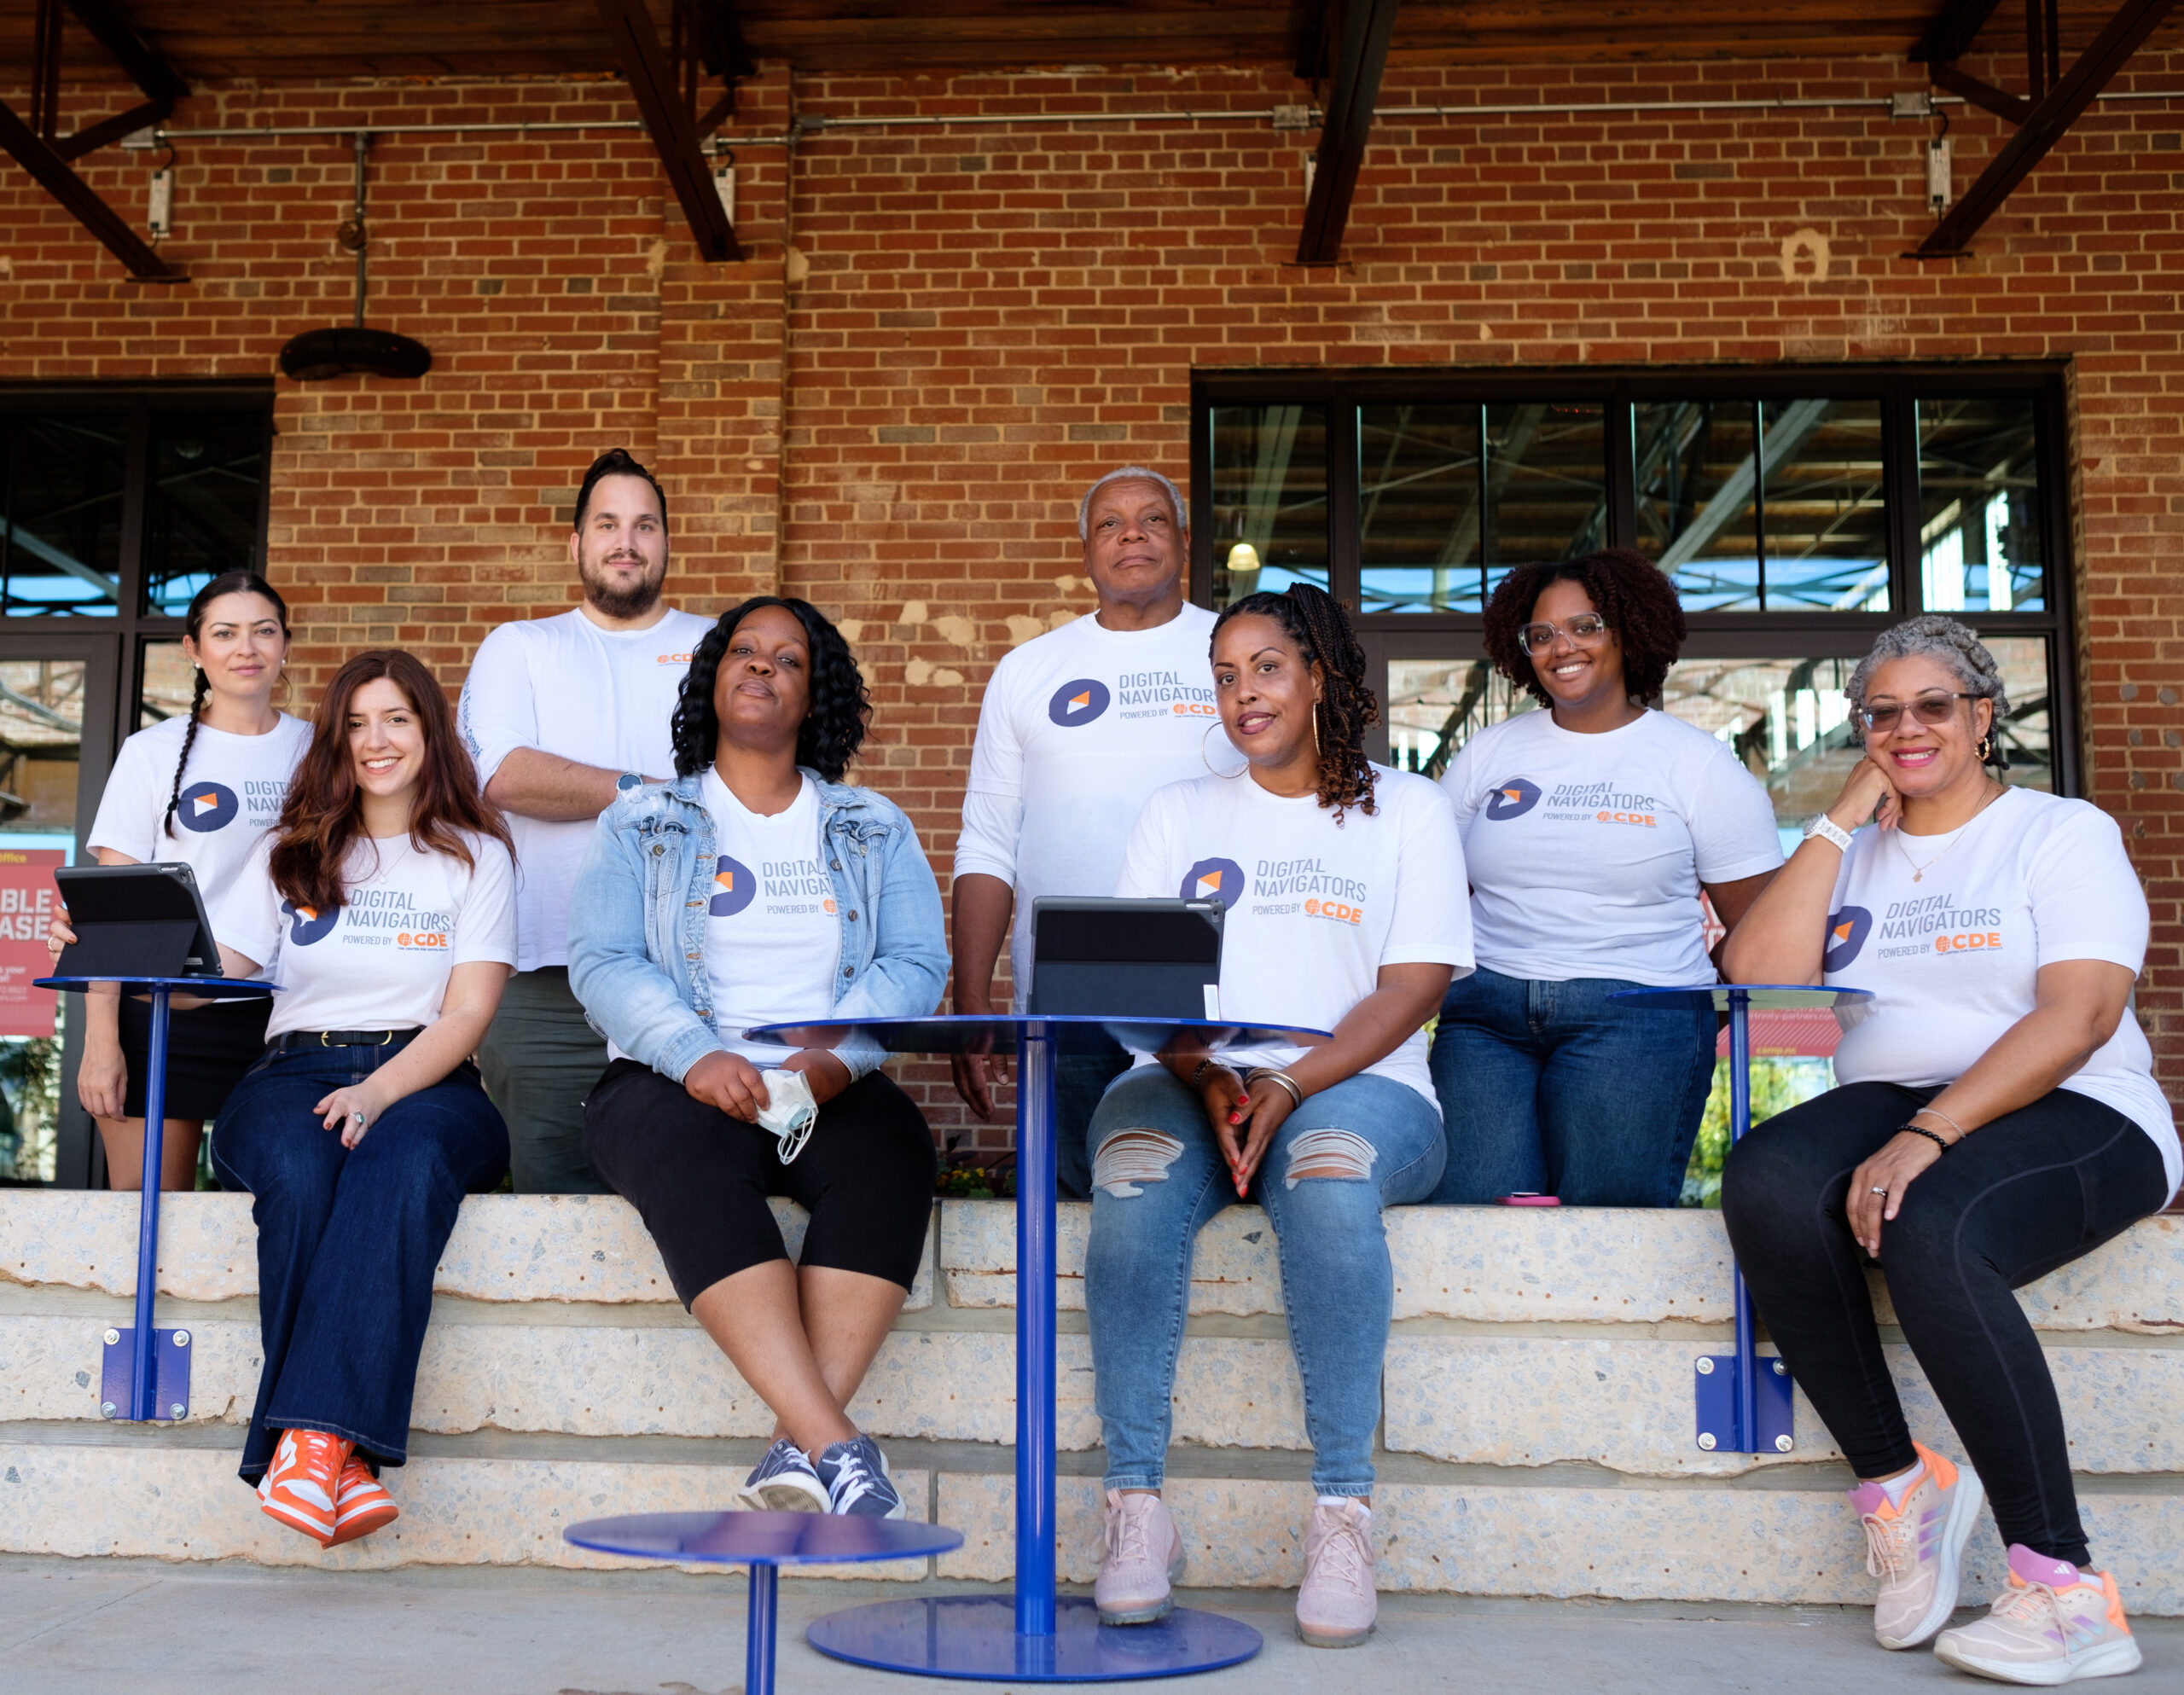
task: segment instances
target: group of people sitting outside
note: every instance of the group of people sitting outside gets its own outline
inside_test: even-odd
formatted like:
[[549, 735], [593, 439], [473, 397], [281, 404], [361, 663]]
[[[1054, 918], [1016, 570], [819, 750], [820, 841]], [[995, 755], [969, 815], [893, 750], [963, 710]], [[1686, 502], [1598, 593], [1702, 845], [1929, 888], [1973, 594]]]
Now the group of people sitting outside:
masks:
[[[808, 602], [758, 595], [707, 621], [663, 607], [667, 502], [649, 472], [617, 450], [585, 478], [570, 540], [584, 603], [487, 638], [453, 714], [428, 668], [399, 651], [358, 654], [330, 680], [307, 724], [275, 708], [288, 635], [280, 595], [241, 572], [212, 581], [189, 608], [194, 708], [124, 746], [90, 843], [103, 863], [187, 859], [205, 891], [226, 970], [276, 983], [274, 998], [176, 1013], [166, 1180], [187, 1187], [206, 1120], [219, 1181], [255, 1198], [264, 1365], [240, 1468], [269, 1514], [330, 1547], [391, 1523], [436, 1264], [467, 1193], [613, 1191], [638, 1210], [681, 1298], [778, 1421], [740, 1497], [750, 1507], [901, 1516], [884, 1455], [846, 1413], [921, 1263], [936, 1171], [932, 1134], [867, 1036], [799, 1050], [747, 1039], [753, 1026], [925, 1016], [950, 986], [956, 1012], [987, 1014], [1003, 944], [1020, 995], [1031, 975], [1030, 908], [1039, 895], [1217, 896], [1226, 905], [1219, 1005], [1237, 1023], [1331, 1030], [1316, 1044], [1073, 1054], [1058, 1065], [1062, 1189], [1092, 1201], [1086, 1299], [1107, 1471], [1098, 1611], [1118, 1628], [1165, 1617], [1188, 1543], [1161, 1497], [1195, 1233], [1228, 1204], [1263, 1204], [1275, 1233], [1314, 1464], [1297, 1625], [1307, 1643], [1347, 1647], [1374, 1631], [1373, 1453], [1393, 1288], [1382, 1210], [1545, 1192], [1576, 1205], [1673, 1204], [1709, 1094], [1717, 1033], [1711, 1015], [1632, 1009], [1618, 990], [1724, 980], [1856, 986], [1830, 1091], [1759, 1126], [1728, 1158], [1722, 1207], [1770, 1337], [1848, 1460], [1879, 1589], [1877, 1638], [2001, 1680], [2053, 1684], [2139, 1663], [2113, 1577], [2092, 1566], [2053, 1379], [2013, 1292], [2165, 1205], [2181, 1179], [2178, 1138], [2129, 999], [2147, 944], [2148, 908], [2114, 822], [2091, 806], [1998, 781], [2003, 678], [1969, 628], [1930, 615], [1886, 630], [1846, 689], [1863, 757], [1785, 865], [1768, 795], [1728, 746], [1653, 706], [1685, 633], [1673, 586], [1649, 560], [1616, 550], [1510, 572], [1484, 617], [1490, 660], [1539, 706], [1472, 736], [1438, 783], [1367, 758], [1378, 702], [1343, 608], [1312, 586], [1245, 595], [1217, 616], [1184, 600], [1184, 508], [1166, 478], [1129, 467], [1094, 484], [1078, 514], [1096, 611], [1008, 653], [985, 692], [956, 858], [951, 923], [909, 818], [851, 774], [872, 711], [850, 643]], [[93, 994], [79, 1086], [120, 1186], [141, 1169], [147, 1018], [139, 1002]], [[1965, 1455], [1955, 1461], [1909, 1437], [1862, 1272], [1873, 1263]], [[1962, 1554], [1984, 1498], [2008, 1547], [2009, 1585], [1985, 1617], [1950, 1630]], [[973, 1112], [990, 1115], [1000, 1061], [966, 1054], [954, 1075]], [[810, 1213], [793, 1263], [767, 1202], [784, 1194]], [[1728, 933], [1708, 958], [1700, 895]]]

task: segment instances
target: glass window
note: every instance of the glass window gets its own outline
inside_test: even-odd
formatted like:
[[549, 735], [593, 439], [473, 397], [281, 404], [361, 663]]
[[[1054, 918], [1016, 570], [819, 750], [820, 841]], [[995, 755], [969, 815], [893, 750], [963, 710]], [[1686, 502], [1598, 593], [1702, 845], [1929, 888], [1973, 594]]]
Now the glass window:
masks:
[[229, 569], [260, 569], [260, 519], [265, 473], [266, 429], [264, 413], [254, 411], [154, 411], [152, 421], [144, 546], [146, 612], [182, 616], [196, 591], [213, 577]]
[[1387, 666], [1386, 708], [1390, 740], [1390, 763], [1397, 769], [1420, 772], [1438, 779], [1455, 752], [1478, 730], [1536, 706], [1532, 695], [1502, 677], [1483, 658], [1467, 661], [1393, 660]]
[[0, 615], [112, 615], [117, 607], [128, 454], [128, 415], [125, 410], [26, 412], [0, 417]]
[[1889, 568], [1879, 403], [1876, 400], [1764, 401], [1760, 409], [1764, 465], [1761, 507], [1763, 601], [1768, 611], [1886, 612], [1889, 608]]
[[1217, 609], [1258, 589], [1278, 591], [1299, 580], [1329, 587], [1328, 464], [1326, 407], [1307, 404], [1216, 407], [1212, 416], [1213, 604]]
[[1636, 547], [1671, 574], [1687, 612], [1760, 609], [1761, 590], [1757, 467], [1757, 409], [1751, 401], [1679, 401], [1638, 402], [1632, 409], [1637, 519]]
[[171, 717], [187, 716], [195, 690], [195, 670], [178, 641], [156, 641], [145, 644], [142, 686], [138, 703], [137, 730], [148, 729]]
[[1993, 397], [1965, 400], [1918, 401], [1921, 593], [1926, 609], [1939, 612], [2045, 610], [2047, 595], [2039, 494], [2035, 403], [2027, 398]]

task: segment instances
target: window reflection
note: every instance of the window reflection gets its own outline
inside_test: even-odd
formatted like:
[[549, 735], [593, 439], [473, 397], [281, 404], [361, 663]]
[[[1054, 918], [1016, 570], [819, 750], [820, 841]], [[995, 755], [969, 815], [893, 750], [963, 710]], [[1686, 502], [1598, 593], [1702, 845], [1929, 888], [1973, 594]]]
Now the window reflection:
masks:
[[1301, 404], [1216, 407], [1212, 413], [1213, 606], [1217, 609], [1259, 589], [1278, 591], [1299, 580], [1328, 587], [1328, 502], [1325, 407]]
[[0, 415], [0, 615], [111, 616], [115, 612], [126, 471], [127, 413], [85, 411]]
[[259, 569], [259, 523], [265, 473], [266, 425], [262, 411], [157, 412], [153, 415], [144, 548], [146, 611], [182, 616], [196, 591], [216, 575], [232, 569]]
[[1769, 611], [1887, 612], [1889, 606], [1887, 525], [1884, 492], [1880, 407], [1877, 400], [1798, 400], [1762, 403], [1761, 412], [1763, 455], [1762, 527], [1763, 601]]
[[1921, 400], [1917, 404], [1922, 593], [1926, 608], [1935, 612], [2045, 610], [2046, 600], [2034, 403], [2027, 398], [1989, 398], [1967, 400]]
[[1682, 400], [1639, 403], [1632, 409], [1639, 549], [1674, 578], [1686, 612], [1760, 609], [1758, 510], [1757, 498], [1757, 409], [1751, 401]]

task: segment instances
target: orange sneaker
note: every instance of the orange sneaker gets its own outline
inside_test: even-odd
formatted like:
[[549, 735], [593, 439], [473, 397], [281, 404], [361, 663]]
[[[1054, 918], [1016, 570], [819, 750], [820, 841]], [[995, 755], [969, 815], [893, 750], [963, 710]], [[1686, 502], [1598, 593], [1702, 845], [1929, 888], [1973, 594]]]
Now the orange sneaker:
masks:
[[278, 1521], [328, 1546], [334, 1533], [339, 1477], [353, 1449], [353, 1442], [323, 1432], [292, 1429], [284, 1432], [260, 1489], [261, 1510]]
[[329, 1547], [359, 1539], [394, 1521], [399, 1512], [388, 1493], [361, 1460], [351, 1454], [341, 1470], [335, 1496], [334, 1530], [326, 1544]]

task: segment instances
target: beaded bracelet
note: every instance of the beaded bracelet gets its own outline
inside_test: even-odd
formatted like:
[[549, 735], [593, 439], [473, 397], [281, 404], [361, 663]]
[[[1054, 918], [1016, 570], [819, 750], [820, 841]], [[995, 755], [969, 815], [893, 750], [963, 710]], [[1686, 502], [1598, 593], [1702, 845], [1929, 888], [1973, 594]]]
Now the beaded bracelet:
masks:
[[1900, 1132], [1914, 1134], [1934, 1141], [1945, 1153], [1955, 1145], [1937, 1134], [1911, 1123], [1907, 1123], [1898, 1128]]

